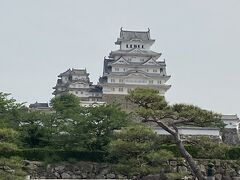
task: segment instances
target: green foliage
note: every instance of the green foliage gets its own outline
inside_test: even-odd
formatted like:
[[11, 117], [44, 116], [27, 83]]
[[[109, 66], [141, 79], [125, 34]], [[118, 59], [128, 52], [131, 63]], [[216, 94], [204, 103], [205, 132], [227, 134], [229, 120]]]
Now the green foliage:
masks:
[[[191, 145], [185, 148], [190, 151], [191, 151], [191, 154], [195, 157], [199, 158], [214, 159], [226, 159], [227, 153], [230, 148], [228, 145], [214, 141], [214, 140], [207, 137], [199, 137], [197, 138], [191, 138], [187, 144], [189, 144]], [[191, 146], [191, 150], [190, 148]]]
[[4, 128], [0, 129], [0, 152], [10, 152], [14, 151], [18, 149], [17, 145], [15, 144], [17, 141], [18, 136], [18, 132], [10, 128]]
[[0, 151], [1, 153], [5, 152], [3, 153], [9, 152], [13, 152], [18, 149], [17, 145], [12, 143], [4, 142], [0, 142]]
[[1, 128], [0, 131], [0, 141], [11, 142], [15, 142], [18, 137], [18, 132], [10, 128]]
[[240, 147], [233, 147], [235, 148], [230, 148], [228, 152], [227, 151], [227, 156], [229, 159], [240, 160]]
[[205, 110], [193, 105], [181, 104], [168, 105], [163, 96], [159, 95], [157, 90], [151, 89], [145, 89], [137, 88], [131, 91], [130, 92], [127, 98], [132, 102], [137, 104], [140, 107], [136, 109], [136, 113], [146, 121], [150, 119], [152, 120], [156, 119], [165, 123], [169, 128], [173, 124], [180, 126], [181, 125], [195, 126], [206, 127], [216, 127], [223, 128], [225, 125], [221, 119], [219, 114], [215, 113], [211, 111]]
[[91, 151], [94, 150], [104, 150], [111, 140], [112, 139], [114, 130], [120, 129], [122, 127], [126, 126], [128, 122], [127, 118], [127, 114], [125, 112], [121, 111], [119, 107], [115, 105], [101, 105], [103, 106], [98, 106], [94, 107], [86, 108], [86, 110], [84, 118], [84, 122], [81, 127], [76, 125], [76, 131], [79, 132], [79, 131], [78, 127], [80, 127], [83, 135], [84, 147], [85, 148]]
[[45, 119], [46, 119], [48, 115], [44, 113], [42, 113], [38, 111], [30, 111], [32, 112], [25, 113], [22, 118], [21, 121], [19, 129], [20, 133], [20, 137], [23, 145], [25, 147], [42, 147], [48, 144], [48, 141], [47, 143], [45, 137], [46, 135], [46, 128], [49, 128], [46, 126], [44, 126]]
[[57, 113], [61, 115], [62, 118], [74, 118], [76, 114], [77, 116], [79, 113], [81, 108], [80, 103], [80, 99], [76, 96], [74, 94], [68, 93], [63, 93], [62, 95], [54, 97], [51, 101], [50, 104]]
[[1, 92], [0, 93], [0, 127], [15, 128], [18, 126], [19, 122], [19, 118], [20, 118], [22, 113], [26, 112], [26, 108], [22, 105], [24, 104], [16, 103], [16, 100], [12, 98], [8, 98], [9, 94]]
[[193, 105], [181, 104], [175, 104], [171, 106], [172, 111], [176, 114], [177, 114], [177, 118], [178, 117], [189, 119], [189, 121], [188, 122], [184, 122], [181, 124], [178, 125], [189, 125], [203, 127], [215, 127], [224, 128], [225, 125], [221, 119], [221, 116], [218, 114], [214, 113], [214, 112], [202, 109], [199, 107]]
[[158, 136], [149, 128], [142, 125], [138, 124], [133, 126], [127, 127], [116, 133], [116, 139], [111, 142], [109, 148], [110, 155], [113, 160], [114, 158], [117, 163], [116, 167], [115, 167], [117, 171], [123, 174], [128, 176], [130, 178], [136, 176], [140, 177], [148, 174], [153, 173], [159, 172], [159, 168], [164, 165], [166, 165], [166, 162], [168, 159], [173, 157], [172, 153], [165, 150], [161, 150], [157, 144]]
[[3, 180], [24, 180], [26, 175], [28, 174], [22, 170], [23, 164], [22, 159], [18, 157], [12, 157], [10, 158], [0, 158], [0, 167], [3, 167], [1, 168], [0, 169], [0, 179]]

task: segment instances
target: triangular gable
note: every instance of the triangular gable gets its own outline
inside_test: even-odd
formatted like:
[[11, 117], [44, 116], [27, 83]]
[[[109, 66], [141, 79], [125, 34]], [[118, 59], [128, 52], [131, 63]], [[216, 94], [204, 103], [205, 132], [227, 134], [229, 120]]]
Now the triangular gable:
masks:
[[144, 74], [140, 72], [133, 72], [129, 74], [128, 73], [127, 77], [130, 78], [132, 77], [140, 79], [142, 78], [145, 79], [149, 79], [149, 77]]
[[141, 50], [141, 49], [135, 48], [130, 51], [129, 52], [129, 53], [133, 53], [136, 54], [134, 53], [140, 54], [144, 54], [146, 53]]
[[115, 62], [111, 64], [130, 64], [122, 57], [120, 58]]
[[159, 64], [155, 61], [152, 59], [151, 59], [146, 62], [142, 64], [144, 65], [154, 65], [159, 66]]

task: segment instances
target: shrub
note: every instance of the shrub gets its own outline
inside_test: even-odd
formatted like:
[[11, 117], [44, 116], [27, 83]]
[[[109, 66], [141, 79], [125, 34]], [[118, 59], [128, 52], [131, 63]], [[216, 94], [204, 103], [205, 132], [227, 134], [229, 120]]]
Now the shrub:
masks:
[[240, 147], [233, 147], [231, 148], [227, 151], [226, 156], [230, 159], [239, 160], [240, 158]]
[[0, 152], [3, 153], [9, 152], [13, 152], [17, 150], [17, 145], [13, 144], [14, 143], [0, 142]]

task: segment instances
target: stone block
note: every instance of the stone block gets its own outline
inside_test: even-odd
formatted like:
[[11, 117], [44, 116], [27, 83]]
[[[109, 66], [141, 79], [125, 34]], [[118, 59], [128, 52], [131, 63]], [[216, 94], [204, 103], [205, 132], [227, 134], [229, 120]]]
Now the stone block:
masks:
[[72, 178], [71, 175], [65, 172], [61, 174], [61, 177], [64, 179], [71, 179]]
[[105, 176], [109, 179], [115, 179], [116, 177], [116, 175], [112, 173], [108, 174]]
[[215, 176], [215, 180], [221, 180], [222, 179], [222, 175], [220, 174], [216, 174]]

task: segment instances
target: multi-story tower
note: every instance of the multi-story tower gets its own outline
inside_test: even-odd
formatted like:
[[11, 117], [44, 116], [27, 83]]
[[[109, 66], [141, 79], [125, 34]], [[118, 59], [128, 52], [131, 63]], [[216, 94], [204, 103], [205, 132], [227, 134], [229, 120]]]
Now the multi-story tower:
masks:
[[110, 52], [109, 57], [104, 59], [103, 76], [99, 79], [100, 83], [103, 88], [103, 101], [106, 101], [107, 103], [112, 102], [116, 97], [119, 102], [119, 98], [128, 94], [128, 91], [137, 87], [144, 87], [153, 88], [159, 90], [159, 94], [164, 95], [166, 91], [171, 87], [165, 84], [169, 79], [171, 77], [167, 75], [166, 70], [166, 65], [165, 60], [159, 62], [158, 59], [161, 55], [161, 53], [158, 53], [151, 50], [151, 47], [156, 40], [150, 38], [150, 30], [146, 31], [126, 31], [121, 28], [120, 35], [115, 44], [121, 46], [118, 50]]
[[101, 87], [97, 85], [93, 85], [89, 78], [89, 73], [87, 73], [86, 69], [68, 69], [68, 70], [60, 74], [58, 77], [57, 83], [55, 87], [52, 88], [56, 90], [54, 90], [53, 95], [57, 96], [63, 94], [61, 93], [67, 92], [71, 93], [79, 97], [83, 104], [87, 102], [88, 101], [92, 102], [96, 102], [101, 101], [102, 97], [102, 89]]

